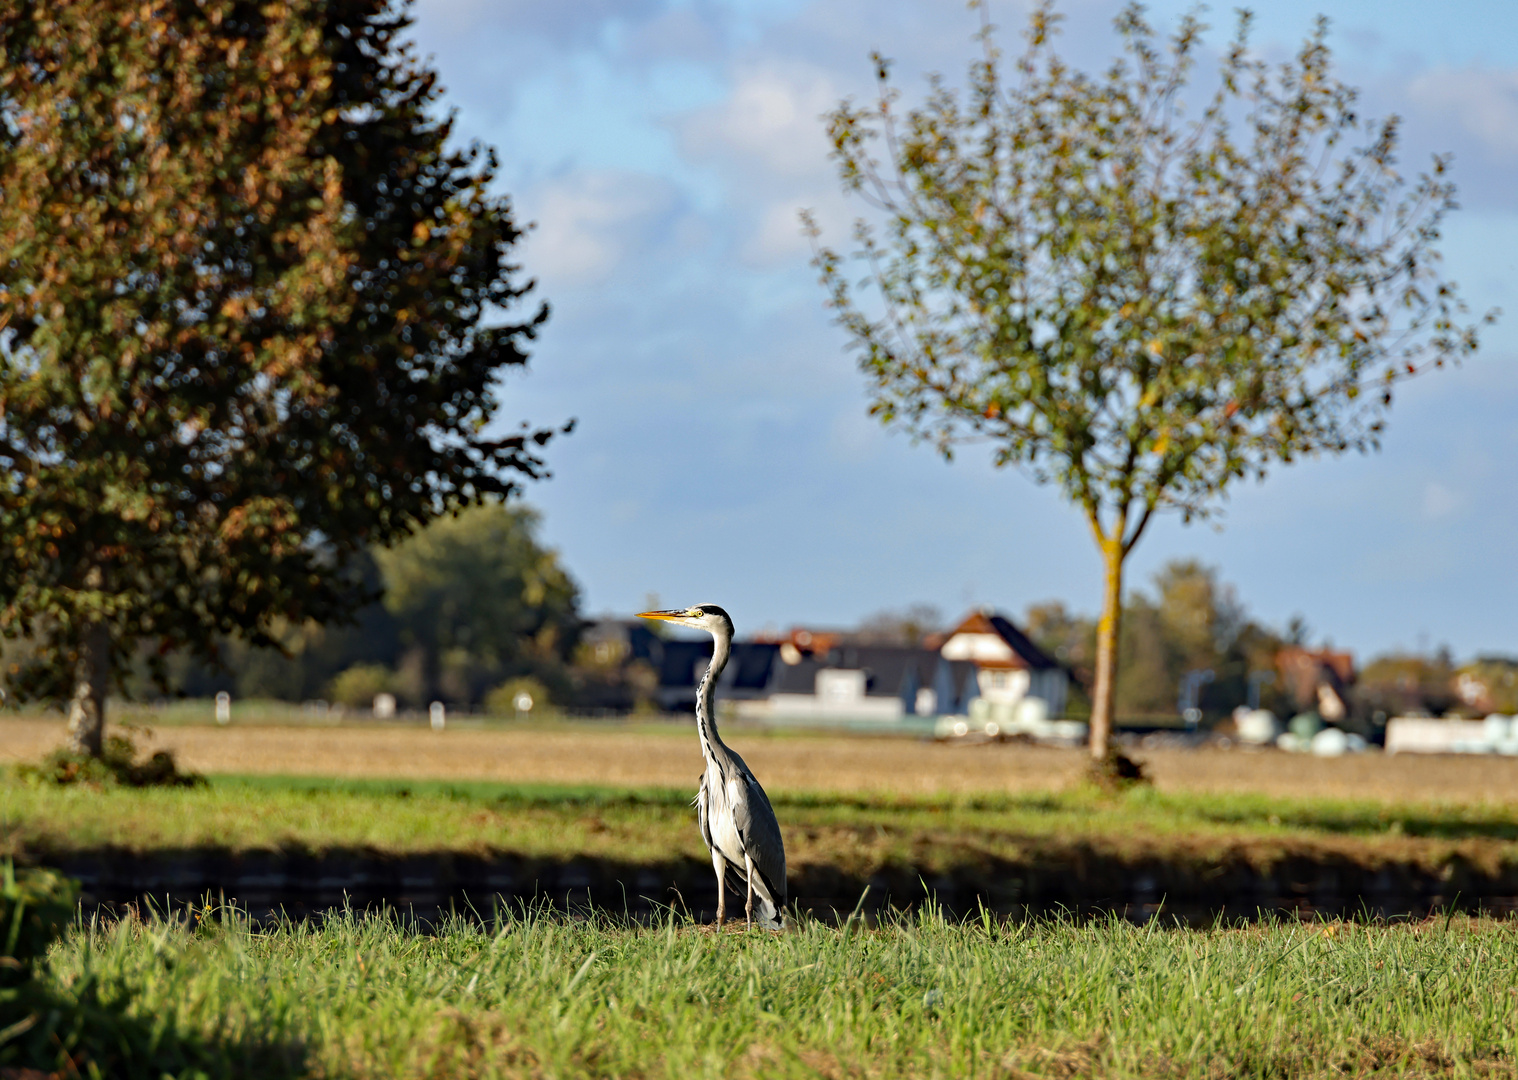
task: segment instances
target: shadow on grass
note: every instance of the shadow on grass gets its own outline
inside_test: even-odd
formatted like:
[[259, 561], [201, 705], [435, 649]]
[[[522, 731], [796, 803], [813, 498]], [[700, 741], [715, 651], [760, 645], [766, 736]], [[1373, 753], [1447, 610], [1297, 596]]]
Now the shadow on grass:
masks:
[[1186, 806], [1186, 816], [1215, 825], [1257, 827], [1265, 823], [1275, 827], [1332, 835], [1374, 837], [1389, 835], [1441, 840], [1486, 839], [1510, 842], [1518, 841], [1518, 815], [1513, 808], [1387, 806], [1365, 805], [1316, 805], [1308, 807], [1261, 803], [1258, 807], [1237, 805]]
[[0, 991], [0, 1077], [136, 1077], [191, 1076], [266, 1078], [279, 1080], [309, 1075], [308, 1048], [301, 1041], [253, 1036], [219, 1039], [186, 1034], [154, 1017], [131, 1016], [132, 988], [86, 975], [71, 986], [59, 987], [42, 977]]
[[59, 978], [47, 962], [49, 948], [76, 920], [79, 883], [54, 871], [41, 868], [16, 869], [8, 860], [0, 865], [0, 1036], [0, 1080], [51, 1077], [159, 1077], [163, 1076], [296, 1077], [307, 1072], [307, 1054], [303, 1043], [281, 1038], [262, 1038], [256, 1033], [223, 1040], [180, 1031], [169, 1017], [135, 1015], [131, 1007], [137, 991], [131, 981], [85, 966], [77, 973]]

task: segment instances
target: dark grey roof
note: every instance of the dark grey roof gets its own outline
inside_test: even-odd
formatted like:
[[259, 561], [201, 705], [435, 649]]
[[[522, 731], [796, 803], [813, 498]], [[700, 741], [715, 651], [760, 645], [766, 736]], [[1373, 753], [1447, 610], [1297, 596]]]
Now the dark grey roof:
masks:
[[766, 642], [738, 642], [733, 645], [731, 660], [722, 677], [722, 686], [741, 691], [766, 691], [771, 684], [775, 667], [782, 666], [778, 661], [780, 647], [778, 643]]
[[989, 615], [989, 621], [997, 632], [1030, 668], [1041, 670], [1055, 668], [1061, 666], [1046, 654], [1006, 618], [998, 614]]
[[[650, 659], [659, 674], [659, 702], [666, 709], [690, 711], [694, 706], [696, 689], [714, 650], [710, 638], [659, 640]], [[731, 657], [719, 680], [718, 695], [733, 698], [751, 698], [763, 696], [773, 691], [773, 682], [777, 669], [785, 667], [779, 660], [779, 644], [766, 642], [734, 642]]]
[[810, 694], [814, 693], [816, 672], [826, 665], [808, 657], [795, 664], [780, 664], [774, 688], [775, 692], [797, 694]]
[[865, 671], [867, 697], [900, 697], [909, 713], [914, 709], [917, 691], [930, 688], [938, 695], [938, 711], [948, 713], [966, 711], [970, 700], [978, 694], [973, 661], [946, 661], [936, 651], [911, 647], [847, 645], [834, 648], [822, 659], [808, 657], [793, 665], [779, 664], [773, 692], [811, 695], [815, 693], [816, 673], [825, 668]]
[[934, 674], [941, 657], [936, 652], [919, 648], [898, 646], [846, 645], [836, 647], [827, 654], [826, 666], [845, 669], [862, 670], [866, 673], [866, 695], [876, 697], [899, 697], [933, 685]]
[[[945, 661], [937, 651], [901, 646], [847, 645], [835, 647], [824, 657], [806, 656], [797, 664], [786, 664], [780, 658], [780, 645], [767, 642], [734, 642], [731, 659], [719, 682], [719, 694], [750, 698], [776, 693], [815, 694], [817, 672], [825, 668], [865, 671], [867, 698], [900, 698], [909, 712], [915, 707], [915, 696], [920, 689], [933, 689], [938, 697], [938, 712], [964, 712], [978, 692], [973, 661]], [[695, 689], [714, 649], [710, 640], [660, 640], [654, 650], [654, 661], [659, 674], [659, 696], [664, 708], [689, 710], [694, 702]]]

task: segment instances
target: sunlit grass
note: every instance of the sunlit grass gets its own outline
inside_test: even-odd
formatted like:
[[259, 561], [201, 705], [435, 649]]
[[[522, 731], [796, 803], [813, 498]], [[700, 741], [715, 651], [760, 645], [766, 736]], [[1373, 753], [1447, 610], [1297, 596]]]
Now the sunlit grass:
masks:
[[[642, 863], [704, 857], [686, 790], [429, 781], [386, 781], [220, 776], [204, 788], [185, 790], [60, 788], [8, 779], [0, 783], [0, 854], [48, 856], [79, 850], [357, 850], [385, 854], [446, 852], [564, 858], [588, 855]], [[1311, 851], [1349, 855], [1367, 864], [1396, 859], [1434, 867], [1455, 854], [1487, 869], [1518, 860], [1518, 805], [1386, 803], [1135, 791], [1117, 797], [1079, 789], [1065, 792], [977, 796], [904, 796], [780, 792], [774, 799], [792, 865], [825, 864], [858, 874], [895, 864], [932, 872], [991, 859], [1020, 860], [1077, 846], [1122, 857], [1181, 857], [1206, 861], [1231, 852], [1265, 864], [1284, 853]]]
[[653, 1077], [1300, 1076], [1387, 1074], [1512, 1075], [1518, 1048], [1518, 929], [1511, 923], [1443, 918], [1412, 926], [1264, 925], [1242, 930], [1178, 931], [1124, 924], [946, 922], [929, 911], [876, 928], [804, 924], [791, 933], [712, 933], [674, 918], [646, 929], [527, 913], [483, 926], [456, 920], [426, 934], [385, 917], [345, 916], [257, 933], [236, 917], [192, 927], [159, 921], [83, 926], [53, 951], [49, 978], [65, 999], [76, 985], [113, 986], [129, 1021], [153, 1028], [160, 1057], [216, 1075]]

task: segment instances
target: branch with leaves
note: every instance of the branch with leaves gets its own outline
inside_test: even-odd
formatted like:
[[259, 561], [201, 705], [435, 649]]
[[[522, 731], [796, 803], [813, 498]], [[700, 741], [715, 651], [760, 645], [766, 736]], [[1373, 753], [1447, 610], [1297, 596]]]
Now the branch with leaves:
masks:
[[[1397, 380], [1459, 359], [1477, 348], [1477, 330], [1453, 284], [1441, 278], [1435, 242], [1456, 197], [1444, 157], [1409, 185], [1396, 170], [1397, 120], [1365, 121], [1357, 114], [1355, 91], [1334, 79], [1324, 19], [1290, 62], [1275, 68], [1249, 53], [1247, 13], [1219, 63], [1217, 88], [1201, 101], [1187, 95], [1207, 27], [1191, 15], [1163, 42], [1134, 4], [1115, 20], [1123, 54], [1100, 76], [1072, 70], [1052, 49], [1060, 17], [1046, 2], [1029, 17], [1025, 50], [1007, 66], [982, 5], [981, 55], [960, 92], [934, 77], [924, 104], [903, 111], [886, 59], [874, 56], [878, 92], [872, 106], [843, 102], [828, 118], [834, 156], [845, 188], [879, 211], [877, 222], [858, 222], [852, 261], [823, 245], [814, 219], [804, 217], [831, 306], [872, 384], [872, 413], [951, 455], [965, 443], [991, 445], [996, 465], [1021, 467], [1040, 483], [1054, 483], [1085, 513], [1108, 567], [1106, 645], [1115, 640], [1122, 563], [1158, 512], [1177, 511], [1188, 521], [1214, 514], [1229, 485], [1303, 456], [1377, 448]], [[1104, 757], [1112, 689], [1110, 655], [1099, 665], [1093, 749]], [[859, 284], [847, 275], [851, 263], [867, 272]]]

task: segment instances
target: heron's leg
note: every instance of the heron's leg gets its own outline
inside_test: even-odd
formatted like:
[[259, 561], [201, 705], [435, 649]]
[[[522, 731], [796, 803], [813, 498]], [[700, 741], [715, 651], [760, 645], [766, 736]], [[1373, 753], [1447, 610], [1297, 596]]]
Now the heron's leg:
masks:
[[725, 919], [725, 873], [726, 865], [723, 856], [714, 849], [712, 855], [713, 865], [717, 880], [717, 903], [716, 926], [720, 929]]
[[751, 930], [752, 926], [753, 904], [753, 870], [752, 861], [749, 854], [746, 850], [744, 855], [747, 887], [746, 894], [746, 930]]

